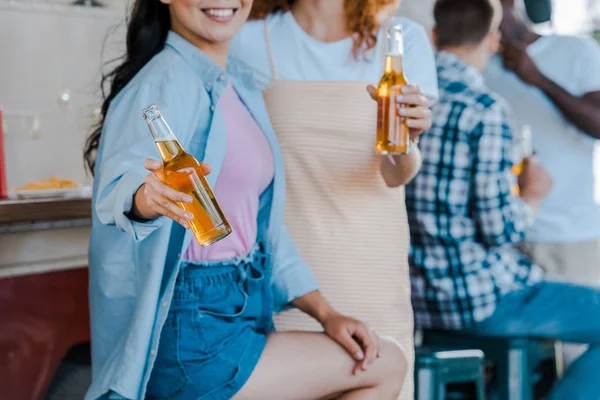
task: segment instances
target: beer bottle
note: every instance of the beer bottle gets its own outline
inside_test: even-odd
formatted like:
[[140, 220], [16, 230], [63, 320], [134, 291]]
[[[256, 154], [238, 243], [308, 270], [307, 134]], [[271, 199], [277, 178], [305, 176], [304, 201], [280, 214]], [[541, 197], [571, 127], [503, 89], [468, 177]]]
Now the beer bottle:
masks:
[[398, 108], [405, 106], [396, 102], [396, 96], [402, 94], [402, 86], [407, 84], [403, 69], [403, 56], [404, 52], [403, 39], [403, 28], [399, 21], [393, 19], [387, 27], [386, 38], [386, 47], [385, 70], [377, 88], [378, 100], [378, 107], [376, 153], [384, 155], [392, 155], [405, 154], [409, 153], [410, 141], [409, 128], [406, 122], [406, 118], [398, 115]]
[[142, 110], [143, 116], [148, 126], [163, 161], [162, 178], [165, 184], [176, 190], [192, 196], [192, 203], [178, 203], [178, 205], [193, 215], [194, 219], [188, 223], [196, 239], [201, 246], [207, 246], [221, 240], [232, 232], [231, 226], [217, 201], [209, 184], [203, 174], [198, 172], [200, 164], [194, 157], [184, 151], [155, 104], [153, 104]]
[[[514, 138], [515, 142], [515, 161], [511, 168], [514, 175], [519, 178], [525, 168], [528, 159], [533, 155], [532, 132], [530, 125], [523, 125], [523, 126], [520, 132], [516, 132]], [[513, 194], [518, 195], [520, 194], [520, 188], [518, 184], [516, 184], [513, 189]]]

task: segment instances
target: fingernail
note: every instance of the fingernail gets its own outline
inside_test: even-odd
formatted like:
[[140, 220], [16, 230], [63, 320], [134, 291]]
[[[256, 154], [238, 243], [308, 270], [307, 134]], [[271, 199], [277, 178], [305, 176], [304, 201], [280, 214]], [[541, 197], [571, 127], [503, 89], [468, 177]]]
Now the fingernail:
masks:
[[405, 96], [403, 95], [397, 95], [396, 97], [396, 101], [401, 102], [405, 100]]
[[189, 229], [189, 224], [184, 222], [183, 224], [184, 228]]
[[404, 115], [408, 114], [407, 113], [407, 110], [404, 108], [400, 108], [399, 110], [399, 114]]
[[193, 214], [189, 213], [185, 213], [185, 218], [189, 220], [193, 220], [194, 218]]
[[363, 360], [364, 356], [363, 352], [359, 352], [361, 351], [355, 353], [355, 355], [356, 359], [361, 360]]
[[191, 203], [193, 199], [192, 198], [191, 196], [186, 196], [184, 199], [185, 202], [187, 203]]

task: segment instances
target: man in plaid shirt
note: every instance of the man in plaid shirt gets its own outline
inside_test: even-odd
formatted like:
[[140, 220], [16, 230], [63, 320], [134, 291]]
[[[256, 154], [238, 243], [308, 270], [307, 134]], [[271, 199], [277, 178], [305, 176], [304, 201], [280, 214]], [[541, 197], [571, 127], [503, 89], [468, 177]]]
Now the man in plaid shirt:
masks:
[[[470, 13], [448, 1], [439, 0], [435, 5], [436, 25], [435, 38], [439, 51], [436, 56], [440, 100], [432, 109], [432, 128], [420, 138], [423, 160], [421, 172], [406, 189], [406, 199], [412, 235], [412, 277], [413, 303], [417, 326], [456, 329], [468, 327], [492, 315], [501, 296], [517, 289], [534, 284], [541, 280], [541, 270], [513, 246], [523, 240], [526, 231], [533, 222], [534, 210], [550, 187], [548, 175], [533, 159], [529, 160], [528, 167], [524, 172], [520, 198], [510, 193], [517, 180], [511, 171], [514, 147], [511, 129], [511, 118], [509, 105], [485, 86], [482, 71], [499, 44], [500, 35], [501, 7], [497, 1], [459, 1], [458, 4], [472, 4]], [[460, 21], [462, 30], [456, 31]]]
[[600, 363], [600, 290], [544, 280], [541, 269], [517, 249], [534, 219], [535, 213], [552, 186], [550, 177], [534, 157], [529, 158], [519, 179], [520, 196], [512, 195], [511, 188], [517, 183], [512, 171], [514, 148], [509, 105], [485, 86], [482, 72], [491, 56], [499, 47], [502, 10], [499, 0], [437, 0], [434, 11], [436, 23], [434, 38], [439, 52], [436, 57], [438, 69], [439, 100], [432, 108], [432, 128], [421, 136], [419, 145], [423, 160], [420, 173], [406, 188], [406, 201], [411, 231], [411, 265], [412, 299], [417, 327], [469, 331], [491, 336], [541, 337], [590, 344], [590, 349], [571, 367], [552, 393], [549, 399], [600, 399], [600, 385], [595, 381], [594, 372]]

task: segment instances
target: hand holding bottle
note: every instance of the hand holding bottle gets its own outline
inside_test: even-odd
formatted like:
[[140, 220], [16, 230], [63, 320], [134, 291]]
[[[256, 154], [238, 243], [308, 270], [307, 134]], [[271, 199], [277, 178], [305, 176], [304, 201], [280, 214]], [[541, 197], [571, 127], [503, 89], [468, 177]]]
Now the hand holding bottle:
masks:
[[518, 176], [518, 182], [520, 189], [520, 197], [534, 209], [538, 209], [542, 201], [548, 194], [552, 187], [553, 183], [552, 179], [546, 170], [544, 169], [535, 156], [530, 156], [525, 161], [522, 173]]
[[[410, 136], [413, 141], [422, 133], [430, 128], [432, 124], [431, 113], [429, 106], [429, 101], [417, 85], [407, 84], [401, 88], [403, 93], [396, 96], [396, 103], [405, 107], [398, 107], [397, 112], [399, 117], [407, 119], [406, 123], [410, 129]], [[370, 84], [367, 89], [372, 99], [377, 101], [377, 88]]]
[[[188, 194], [177, 191], [165, 184], [161, 178], [163, 166], [161, 162], [153, 159], [146, 159], [143, 166], [150, 172], [145, 179], [145, 183], [139, 188], [134, 197], [134, 201], [132, 212], [135, 216], [142, 219], [151, 220], [161, 216], [165, 216], [179, 223], [187, 229], [189, 228], [189, 222], [193, 220], [193, 215], [180, 207], [177, 203], [183, 203], [188, 204], [192, 203], [192, 197]], [[205, 176], [212, 172], [209, 165], [202, 163], [196, 172]]]
[[135, 196], [133, 213], [142, 217], [164, 215], [179, 223], [186, 228], [191, 229], [198, 242], [201, 246], [207, 246], [224, 238], [232, 232], [232, 228], [217, 200], [205, 176], [209, 171], [207, 166], [202, 164], [184, 150], [158, 109], [157, 105], [153, 104], [141, 110], [162, 159], [162, 163], [150, 159], [145, 161], [145, 168], [150, 171], [142, 190], [138, 190]]

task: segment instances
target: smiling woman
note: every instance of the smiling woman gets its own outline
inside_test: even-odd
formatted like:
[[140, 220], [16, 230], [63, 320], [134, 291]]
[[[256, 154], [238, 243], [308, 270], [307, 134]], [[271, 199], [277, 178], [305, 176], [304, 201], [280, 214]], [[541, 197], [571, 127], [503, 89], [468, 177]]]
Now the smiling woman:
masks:
[[[310, 269], [303, 261], [283, 224], [285, 177], [280, 149], [249, 66], [229, 56], [229, 41], [248, 18], [252, 0], [137, 0], [131, 14], [127, 37], [127, 53], [120, 64], [106, 79], [112, 84], [102, 108], [102, 121], [87, 143], [86, 159], [95, 174], [92, 208], [93, 224], [89, 260], [93, 379], [85, 400], [108, 399], [307, 399], [326, 398], [353, 399], [394, 399], [400, 391], [407, 364], [400, 347], [391, 339], [380, 339], [365, 323], [337, 312], [322, 296]], [[179, 139], [180, 147], [205, 163], [201, 173], [212, 171], [207, 178], [234, 231], [227, 237], [208, 247], [200, 247], [186, 228], [193, 219], [179, 204], [192, 202], [190, 196], [164, 184], [160, 162], [151, 159], [159, 154], [139, 112], [154, 102]], [[295, 307], [317, 320], [325, 333], [294, 332], [274, 333], [273, 312]]]

